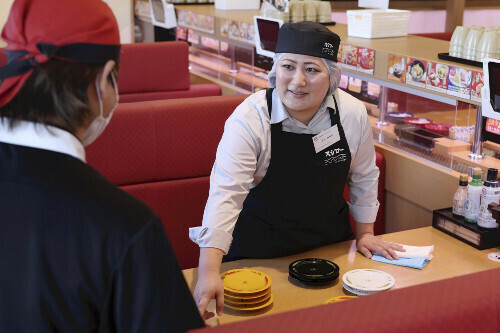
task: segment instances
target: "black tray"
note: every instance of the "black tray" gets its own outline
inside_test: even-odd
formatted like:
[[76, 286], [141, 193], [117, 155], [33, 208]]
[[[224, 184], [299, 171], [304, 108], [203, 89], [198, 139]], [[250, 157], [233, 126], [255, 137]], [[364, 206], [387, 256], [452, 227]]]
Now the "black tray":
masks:
[[467, 59], [450, 56], [449, 53], [438, 53], [438, 58], [442, 60], [448, 60], [446, 61], [456, 62], [467, 65], [480, 68], [483, 68], [483, 63], [481, 62], [476, 61]]
[[394, 133], [407, 142], [416, 144], [424, 147], [428, 149], [431, 149], [435, 147], [435, 141], [434, 139], [443, 137], [443, 135], [430, 131], [414, 125], [398, 125], [394, 127]]
[[[466, 222], [463, 217], [458, 217], [452, 214], [452, 208], [444, 208], [444, 209], [433, 210], [433, 217], [432, 226], [437, 229], [474, 247], [481, 250], [492, 248], [500, 245], [500, 229], [488, 229], [482, 228], [476, 224]], [[461, 235], [460, 230], [462, 229], [468, 229], [474, 234], [476, 234], [479, 240], [478, 242], [473, 242], [467, 238]], [[447, 227], [443, 225], [444, 220]]]

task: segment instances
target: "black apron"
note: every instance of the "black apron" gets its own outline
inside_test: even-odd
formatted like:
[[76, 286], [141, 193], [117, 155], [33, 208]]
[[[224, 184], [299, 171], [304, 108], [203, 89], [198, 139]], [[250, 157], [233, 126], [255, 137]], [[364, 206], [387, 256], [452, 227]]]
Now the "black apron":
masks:
[[[299, 253], [325, 245], [351, 239], [353, 235], [349, 218], [349, 210], [343, 194], [351, 161], [351, 155], [340, 119], [338, 106], [334, 96], [336, 112], [329, 108], [332, 127], [337, 124], [340, 140], [316, 154], [312, 138], [314, 134], [301, 134], [282, 131], [282, 123], [271, 124], [271, 159], [266, 175], [258, 185], [250, 191], [244, 203], [233, 233], [233, 241], [224, 261], [248, 258], [271, 258]], [[268, 89], [266, 94], [270, 119], [272, 110], [272, 89]]]

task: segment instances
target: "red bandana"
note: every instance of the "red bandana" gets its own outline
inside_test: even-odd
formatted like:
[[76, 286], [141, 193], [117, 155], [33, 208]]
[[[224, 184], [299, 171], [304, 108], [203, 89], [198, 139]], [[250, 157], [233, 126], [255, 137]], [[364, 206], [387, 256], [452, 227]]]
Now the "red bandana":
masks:
[[7, 43], [5, 50], [9, 58], [8, 64], [0, 68], [0, 107], [5, 105], [16, 95], [36, 66], [53, 58], [71, 61], [102, 64], [109, 60], [119, 61], [120, 45], [119, 30], [115, 17], [107, 4], [100, 0], [15, 0], [13, 4], [7, 21], [2, 32], [2, 37]]

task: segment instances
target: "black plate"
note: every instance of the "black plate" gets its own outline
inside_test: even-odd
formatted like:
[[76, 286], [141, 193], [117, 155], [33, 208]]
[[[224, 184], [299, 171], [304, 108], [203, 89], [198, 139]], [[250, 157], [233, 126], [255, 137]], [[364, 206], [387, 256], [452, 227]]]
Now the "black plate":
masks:
[[307, 258], [305, 259], [300, 259], [293, 262], [289, 265], [289, 274], [293, 277], [305, 282], [315, 282], [313, 281], [322, 282], [326, 282], [335, 280], [339, 275], [339, 267], [334, 263], [328, 260], [315, 258]]

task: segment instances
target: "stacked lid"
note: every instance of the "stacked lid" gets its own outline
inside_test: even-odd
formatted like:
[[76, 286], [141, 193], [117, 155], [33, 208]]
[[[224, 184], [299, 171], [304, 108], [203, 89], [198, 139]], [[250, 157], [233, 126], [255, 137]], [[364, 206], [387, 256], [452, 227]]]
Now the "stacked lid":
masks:
[[357, 269], [346, 272], [342, 277], [344, 289], [355, 295], [362, 296], [369, 295], [388, 290], [395, 285], [395, 280], [393, 276], [382, 271], [371, 269]]
[[221, 274], [224, 288], [224, 305], [232, 309], [242, 311], [249, 311], [262, 309], [272, 304], [274, 298], [271, 292], [271, 278], [263, 272], [251, 269], [233, 269], [225, 272]]
[[329, 260], [313, 258], [307, 258], [305, 259], [300, 259], [293, 262], [289, 265], [289, 275], [293, 278], [305, 284], [314, 285], [321, 285], [330, 283], [339, 277], [339, 266]]

